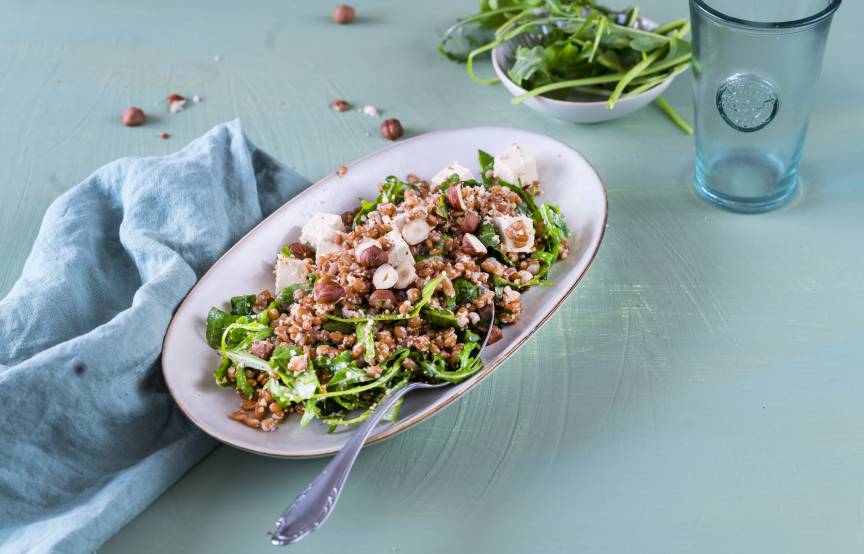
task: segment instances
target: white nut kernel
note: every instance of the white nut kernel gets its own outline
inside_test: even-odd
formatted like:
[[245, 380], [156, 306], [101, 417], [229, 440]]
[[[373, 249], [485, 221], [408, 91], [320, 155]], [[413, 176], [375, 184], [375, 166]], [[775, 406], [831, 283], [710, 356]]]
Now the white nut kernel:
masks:
[[417, 278], [417, 274], [414, 265], [404, 261], [396, 270], [398, 278], [394, 288], [400, 289], [404, 289], [412, 285]]
[[372, 281], [376, 289], [388, 289], [396, 285], [399, 279], [399, 275], [397, 271], [394, 267], [388, 264], [383, 264], [378, 267], [373, 275]]
[[405, 224], [401, 231], [402, 235], [407, 243], [410, 245], [415, 245], [425, 240], [429, 235], [431, 231], [430, 225], [423, 219], [414, 219]]

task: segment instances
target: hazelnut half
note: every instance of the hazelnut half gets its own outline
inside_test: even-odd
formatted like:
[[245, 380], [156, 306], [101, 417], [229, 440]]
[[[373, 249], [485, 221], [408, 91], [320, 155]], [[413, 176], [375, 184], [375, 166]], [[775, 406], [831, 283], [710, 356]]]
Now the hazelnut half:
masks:
[[388, 289], [396, 285], [399, 278], [397, 271], [393, 266], [385, 263], [379, 266], [373, 275], [372, 281], [376, 289]]
[[466, 233], [463, 235], [461, 247], [464, 252], [472, 256], [479, 256], [487, 253], [487, 248], [476, 236], [470, 233]]
[[357, 261], [362, 265], [372, 268], [376, 268], [387, 262], [388, 256], [381, 247], [371, 243], [370, 245], [361, 250], [357, 257]]
[[404, 261], [396, 270], [398, 278], [394, 288], [400, 289], [404, 289], [412, 285], [417, 278], [416, 270], [414, 265], [408, 261]]
[[393, 308], [396, 304], [397, 300], [395, 295], [391, 290], [383, 289], [378, 289], [371, 293], [368, 299], [369, 304], [373, 307], [377, 309]]
[[352, 6], [344, 4], [338, 4], [334, 10], [333, 15], [334, 21], [338, 24], [350, 24], [355, 19], [356, 15], [355, 9]]
[[334, 281], [327, 279], [320, 279], [315, 285], [313, 293], [314, 293], [314, 298], [317, 303], [330, 304], [337, 302], [344, 296], [345, 292], [344, 288]]
[[478, 227], [480, 223], [480, 218], [478, 214], [472, 211], [466, 211], [464, 216], [460, 224], [460, 230], [464, 233], [471, 233], [475, 232]]
[[379, 128], [382, 137], [390, 141], [396, 140], [402, 136], [404, 132], [401, 122], [397, 119], [386, 119], [381, 124]]
[[405, 242], [411, 245], [415, 245], [425, 240], [429, 235], [431, 231], [431, 227], [425, 219], [415, 219], [406, 223], [402, 228], [401, 232]]
[[446, 196], [448, 204], [453, 208], [459, 210], [464, 210], [465, 208], [464, 202], [461, 193], [461, 185], [455, 184], [449, 187], [446, 192]]
[[140, 108], [134, 107], [130, 107], [125, 110], [122, 117], [123, 126], [132, 127], [143, 125], [145, 121], [145, 114]]

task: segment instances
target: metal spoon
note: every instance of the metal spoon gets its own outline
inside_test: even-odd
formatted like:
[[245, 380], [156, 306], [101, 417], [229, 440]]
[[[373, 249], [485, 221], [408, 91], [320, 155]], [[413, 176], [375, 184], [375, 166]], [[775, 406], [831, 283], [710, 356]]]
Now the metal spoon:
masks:
[[[414, 390], [428, 388], [439, 388], [453, 384], [448, 382], [433, 384], [418, 382], [413, 382], [391, 393], [371, 415], [366, 421], [361, 424], [339, 452], [283, 513], [278, 520], [271, 540], [272, 544], [280, 546], [297, 542], [323, 524], [333, 509], [356, 459], [361, 449], [378, 422], [401, 397]], [[492, 308], [483, 314], [486, 325], [485, 335], [480, 351], [487, 345], [493, 326], [495, 307], [491, 304]]]

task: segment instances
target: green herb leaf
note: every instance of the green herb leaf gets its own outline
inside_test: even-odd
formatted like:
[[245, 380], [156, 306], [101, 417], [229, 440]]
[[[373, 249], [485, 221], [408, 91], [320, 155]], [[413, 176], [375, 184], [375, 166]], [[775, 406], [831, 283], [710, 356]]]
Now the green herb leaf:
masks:
[[450, 213], [446, 204], [444, 195], [443, 194], [438, 197], [437, 205], [436, 203], [435, 213], [440, 217], [446, 219]]
[[238, 316], [233, 316], [216, 307], [212, 307], [209, 312], [206, 321], [206, 329], [205, 334], [208, 344], [213, 348], [219, 348], [220, 346], [222, 337], [226, 328], [230, 325], [238, 320]]
[[463, 305], [471, 303], [478, 297], [479, 293], [477, 285], [467, 279], [460, 277], [453, 281], [454, 288], [456, 291], [455, 302], [459, 305]]
[[230, 299], [231, 310], [231, 314], [237, 316], [250, 316], [254, 314], [253, 309], [256, 299], [256, 295], [244, 295], [242, 296], [235, 296]]
[[430, 306], [425, 306], [421, 312], [432, 327], [444, 328], [449, 327], [459, 328], [459, 324], [457, 316], [452, 311], [443, 309], [434, 308]]
[[549, 81], [551, 77], [549, 69], [547, 65], [546, 50], [543, 46], [538, 45], [533, 47], [520, 46], [517, 48], [515, 60], [513, 64], [507, 72], [508, 76], [519, 86], [530, 79], [535, 85], [540, 84], [544, 84]]

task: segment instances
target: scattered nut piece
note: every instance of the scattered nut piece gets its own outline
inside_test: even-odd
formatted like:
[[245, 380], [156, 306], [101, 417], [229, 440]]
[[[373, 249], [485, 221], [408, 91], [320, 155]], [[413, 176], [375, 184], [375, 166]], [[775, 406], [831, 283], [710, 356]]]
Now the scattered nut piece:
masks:
[[372, 117], [379, 117], [380, 113], [378, 109], [372, 105], [365, 105], [360, 111], [366, 115]]
[[349, 24], [354, 21], [356, 14], [355, 10], [352, 6], [344, 4], [338, 4], [334, 10], [333, 15], [334, 21], [338, 24]]
[[348, 170], [347, 166], [343, 165], [338, 168], [337, 173], [339, 176], [343, 176], [347, 174]]
[[402, 136], [404, 132], [402, 125], [398, 119], [392, 118], [394, 119], [388, 119], [383, 121], [380, 126], [380, 132], [383, 138], [391, 141], [396, 140]]
[[478, 227], [480, 223], [480, 218], [478, 214], [472, 211], [466, 211], [466, 212], [460, 224], [460, 230], [464, 233], [471, 233], [475, 232]]
[[201, 102], [202, 98], [200, 96], [196, 95], [195, 94], [192, 98], [192, 102], [194, 103], [198, 103]]
[[170, 95], [166, 98], [166, 100], [169, 105], [175, 102], [181, 101], [185, 101], [185, 97], [181, 95], [175, 93]]
[[125, 110], [122, 117], [123, 126], [134, 127], [144, 124], [146, 118], [144, 112], [140, 108], [134, 107], [130, 107]]
[[171, 136], [170, 134], [166, 132], [164, 132], [160, 133], [160, 139], [167, 140]]
[[331, 102], [331, 109], [338, 112], [345, 112], [351, 109], [351, 104], [344, 100], [340, 99], [336, 99]]
[[386, 263], [379, 266], [373, 275], [373, 284], [376, 289], [388, 289], [393, 287], [399, 281], [399, 276], [396, 269], [392, 266]]
[[470, 233], [464, 233], [462, 241], [462, 250], [466, 253], [472, 256], [479, 256], [487, 253], [487, 248], [476, 236]]

